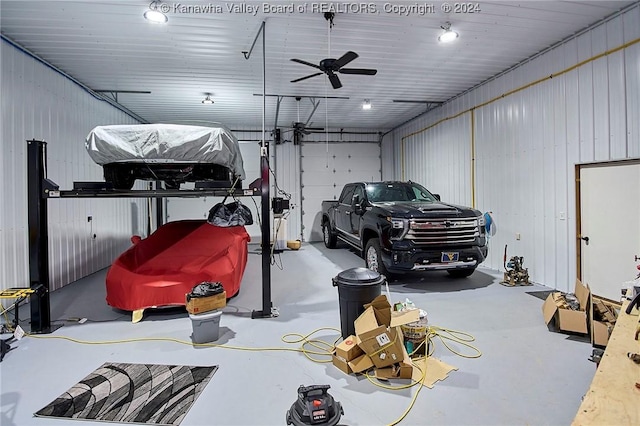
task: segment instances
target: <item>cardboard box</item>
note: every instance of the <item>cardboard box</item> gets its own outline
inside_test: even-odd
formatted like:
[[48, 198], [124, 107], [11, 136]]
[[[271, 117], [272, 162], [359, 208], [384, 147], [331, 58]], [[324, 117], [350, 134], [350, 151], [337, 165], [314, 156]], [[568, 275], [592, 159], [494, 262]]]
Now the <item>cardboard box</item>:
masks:
[[359, 356], [363, 354], [362, 349], [357, 345], [355, 336], [351, 335], [345, 339], [339, 344], [335, 347], [335, 354], [346, 362], [353, 360]]
[[558, 330], [583, 334], [589, 334], [588, 324], [590, 297], [590, 289], [577, 278], [575, 285], [574, 293], [579, 302], [579, 310], [574, 310], [566, 308], [563, 303], [561, 292], [555, 292], [549, 295], [542, 306], [543, 316], [546, 324], [550, 324], [553, 320], [555, 326]]
[[346, 374], [351, 374], [353, 371], [346, 360], [345, 359], [334, 354], [332, 356], [332, 361], [333, 365]]
[[384, 368], [400, 362], [404, 359], [405, 348], [402, 334], [398, 326], [419, 320], [419, 311], [396, 312], [392, 315], [391, 307], [385, 295], [380, 295], [365, 307], [365, 311], [355, 320], [354, 324], [358, 345], [371, 359], [376, 368]]
[[621, 308], [620, 304], [603, 299], [593, 295], [590, 313], [591, 342], [593, 346], [606, 346], [607, 344], [616, 322], [618, 314]]
[[365, 354], [363, 354], [353, 360], [348, 362], [349, 367], [351, 368], [352, 372], [357, 373], [361, 373], [366, 371], [373, 367], [374, 365], [370, 357]]
[[226, 291], [222, 291], [224, 292], [211, 296], [203, 297], [189, 297], [189, 294], [186, 295], [186, 307], [187, 311], [191, 314], [198, 314], [211, 311], [222, 308], [226, 306]]
[[407, 379], [411, 379], [413, 374], [413, 368], [411, 359], [405, 349], [403, 359], [400, 363], [392, 365], [391, 367], [387, 367], [375, 370], [375, 375], [378, 379], [387, 380], [393, 378]]

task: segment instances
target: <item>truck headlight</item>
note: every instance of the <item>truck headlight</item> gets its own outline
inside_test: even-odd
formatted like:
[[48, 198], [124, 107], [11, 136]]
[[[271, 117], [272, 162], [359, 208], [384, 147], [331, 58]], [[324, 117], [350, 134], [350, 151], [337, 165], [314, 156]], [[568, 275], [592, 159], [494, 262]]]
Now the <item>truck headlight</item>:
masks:
[[477, 218], [480, 235], [486, 233], [486, 227], [485, 229], [486, 223], [486, 219], [484, 215], [482, 215]]
[[392, 240], [401, 240], [406, 234], [408, 232], [409, 224], [407, 219], [387, 217], [387, 220], [391, 223], [390, 238]]

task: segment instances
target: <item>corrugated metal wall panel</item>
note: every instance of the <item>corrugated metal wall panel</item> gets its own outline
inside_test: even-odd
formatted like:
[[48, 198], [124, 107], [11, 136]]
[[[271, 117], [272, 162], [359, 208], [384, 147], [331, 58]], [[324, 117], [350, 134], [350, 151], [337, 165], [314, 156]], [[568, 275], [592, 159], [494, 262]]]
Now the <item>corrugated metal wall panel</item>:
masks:
[[[382, 153], [387, 154], [393, 146], [396, 151], [396, 159], [383, 159], [385, 177], [401, 178], [403, 169], [407, 179], [415, 179], [432, 188], [431, 180], [447, 187], [443, 199], [470, 205], [471, 198], [469, 114], [474, 106], [476, 167], [476, 207], [482, 211], [492, 211], [497, 224], [498, 233], [490, 241], [490, 254], [484, 266], [502, 270], [502, 252], [506, 243], [509, 247], [509, 255], [523, 255], [533, 281], [571, 292], [576, 274], [576, 226], [575, 163], [640, 157], [640, 44], [636, 43], [622, 50], [588, 62], [573, 70], [529, 87], [524, 86], [640, 37], [640, 6], [567, 42], [392, 132], [384, 140]], [[504, 93], [517, 88], [524, 89], [503, 98]], [[403, 137], [405, 141], [404, 162], [400, 156]], [[444, 119], [441, 123], [419, 133], [414, 133]], [[463, 112], [460, 117], [445, 120]]]
[[[26, 162], [27, 139], [46, 140], [48, 153], [47, 176], [63, 189], [71, 189], [73, 181], [102, 180], [102, 169], [91, 161], [84, 148], [84, 137], [95, 125], [134, 123], [134, 120], [105, 102], [99, 100], [68, 79], [3, 41], [0, 45], [2, 67], [1, 86], [2, 109], [1, 174], [0, 197], [3, 201], [0, 216], [0, 288], [15, 286], [28, 286], [28, 256]], [[129, 239], [132, 233], [142, 233], [146, 209], [143, 201], [117, 200], [66, 199], [49, 201], [49, 227], [50, 281], [51, 289], [56, 289], [109, 265], [117, 255], [130, 245]], [[92, 222], [87, 222], [87, 216], [93, 216]]]

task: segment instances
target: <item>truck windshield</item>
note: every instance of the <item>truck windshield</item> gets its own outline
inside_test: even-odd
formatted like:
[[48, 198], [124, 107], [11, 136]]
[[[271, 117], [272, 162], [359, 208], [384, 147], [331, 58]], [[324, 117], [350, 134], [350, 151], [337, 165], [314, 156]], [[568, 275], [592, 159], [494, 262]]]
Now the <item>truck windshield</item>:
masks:
[[437, 201], [435, 197], [424, 188], [416, 183], [389, 183], [381, 182], [379, 183], [371, 183], [366, 186], [367, 197], [370, 202], [433, 202]]

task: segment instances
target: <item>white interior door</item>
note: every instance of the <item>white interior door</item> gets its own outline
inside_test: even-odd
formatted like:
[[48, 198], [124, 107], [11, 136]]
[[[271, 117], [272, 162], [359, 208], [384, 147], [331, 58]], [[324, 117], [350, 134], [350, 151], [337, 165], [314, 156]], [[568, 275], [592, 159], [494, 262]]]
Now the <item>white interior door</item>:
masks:
[[582, 281], [589, 285], [593, 294], [614, 300], [620, 300], [622, 283], [634, 279], [637, 273], [634, 255], [640, 256], [640, 164], [621, 164], [583, 167], [580, 172], [581, 236], [589, 239], [581, 241]]
[[321, 223], [322, 201], [337, 199], [346, 183], [362, 181], [381, 181], [380, 145], [376, 142], [340, 143], [308, 143], [302, 143], [302, 220], [304, 241], [322, 241]]

